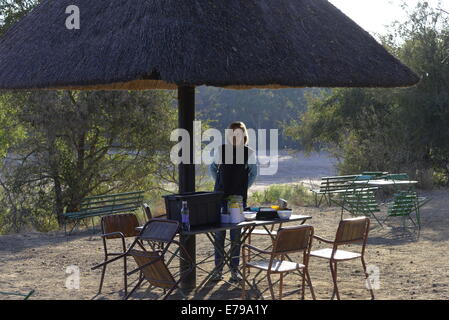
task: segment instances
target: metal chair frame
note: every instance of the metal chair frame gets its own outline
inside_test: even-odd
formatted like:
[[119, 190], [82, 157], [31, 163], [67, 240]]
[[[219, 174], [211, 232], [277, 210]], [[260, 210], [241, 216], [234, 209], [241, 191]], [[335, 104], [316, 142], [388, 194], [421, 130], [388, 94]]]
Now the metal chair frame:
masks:
[[[179, 280], [172, 283], [173, 285], [163, 297], [164, 301], [176, 288], [184, 295], [179, 285], [183, 278], [187, 276], [193, 269], [192, 261], [184, 247], [179, 242], [174, 239], [179, 229], [179, 222], [171, 220], [159, 219], [153, 219], [147, 222], [126, 252], [109, 260], [97, 265], [92, 268], [94, 270], [108, 264], [123, 258], [126, 259], [126, 257], [135, 255], [136, 250], [133, 249], [137, 246], [140, 247], [143, 253], [151, 254], [152, 253], [157, 253], [158, 257], [148, 262], [138, 266], [137, 268], [127, 273], [127, 277], [139, 272], [139, 280], [132, 290], [124, 297], [124, 300], [128, 299], [141, 285], [144, 280], [151, 282], [163, 282], [166, 280], [150, 279], [146, 278], [143, 273], [144, 269], [158, 262], [162, 262], [163, 266], [168, 267], [164, 260], [167, 252], [169, 252], [169, 247], [173, 244], [177, 245], [184, 254], [190, 261], [190, 265], [181, 272], [185, 274], [179, 274]], [[149, 243], [153, 251], [149, 251], [145, 248], [144, 243]], [[163, 250], [157, 250], [157, 249], [161, 243], [163, 248]]]
[[[272, 274], [280, 274], [279, 299], [282, 299], [283, 293], [283, 286], [284, 274], [288, 274], [296, 271], [302, 276], [301, 297], [303, 300], [305, 296], [305, 286], [306, 281], [313, 297], [314, 301], [316, 299], [308, 269], [310, 251], [312, 245], [314, 230], [312, 226], [303, 225], [299, 226], [280, 229], [273, 243], [272, 250], [270, 251], [262, 250], [246, 243], [243, 248], [248, 250], [248, 252], [254, 251], [257, 252], [257, 256], [269, 255], [270, 257], [268, 264], [266, 277], [268, 281], [270, 293], [273, 300], [275, 299], [275, 295], [273, 287], [274, 284], [271, 277]], [[277, 270], [272, 270], [274, 262], [289, 262], [293, 261], [287, 256], [293, 253], [303, 253], [303, 259], [302, 266], [300, 265], [294, 270], [285, 271]], [[247, 271], [251, 268], [255, 268], [261, 270], [261, 268], [250, 264], [245, 254], [243, 254], [243, 267], [242, 298], [246, 300], [246, 295]], [[289, 240], [295, 240], [295, 242], [284, 243], [284, 237], [290, 233], [298, 233], [298, 238]], [[280, 256], [280, 260], [275, 259]], [[259, 272], [256, 276], [261, 273]]]
[[[352, 260], [360, 258], [361, 260], [366, 280], [368, 285], [372, 300], [375, 299], [373, 290], [370, 284], [369, 278], [364, 257], [370, 226], [370, 219], [367, 217], [363, 217], [359, 218], [349, 219], [340, 221], [334, 242], [319, 236], [314, 236], [314, 238], [321, 242], [333, 245], [330, 258], [324, 258], [329, 260], [329, 264], [333, 281], [333, 293], [331, 299], [332, 301], [336, 296], [339, 301], [340, 297], [337, 281], [337, 263], [340, 262]], [[338, 252], [338, 248], [341, 246], [354, 244], [361, 243], [362, 245], [360, 257], [357, 257], [345, 259], [336, 259], [335, 257]], [[311, 257], [323, 258], [324, 257], [314, 254], [319, 251], [312, 251], [310, 254]], [[354, 231], [355, 227], [359, 227], [363, 225], [363, 230]]]
[[[101, 235], [103, 243], [104, 255], [105, 256], [104, 261], [107, 261], [110, 257], [123, 255], [127, 251], [126, 244], [126, 238], [135, 237], [139, 234], [136, 229], [139, 225], [137, 218], [134, 214], [121, 214], [117, 215], [102, 216], [101, 220], [101, 227], [102, 233]], [[113, 239], [121, 239], [122, 252], [108, 252], [108, 241]], [[124, 292], [126, 296], [127, 294], [127, 260], [124, 256], [123, 263], [123, 270]], [[107, 264], [105, 264], [102, 269], [101, 278], [98, 293], [99, 295], [102, 290]]]

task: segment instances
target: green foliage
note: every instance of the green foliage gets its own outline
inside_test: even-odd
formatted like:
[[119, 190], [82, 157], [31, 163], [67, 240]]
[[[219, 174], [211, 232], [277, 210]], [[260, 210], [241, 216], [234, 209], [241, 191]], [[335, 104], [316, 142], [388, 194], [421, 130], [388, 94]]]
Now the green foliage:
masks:
[[18, 111], [16, 107], [4, 104], [7, 98], [7, 94], [3, 95], [0, 95], [0, 106], [4, 106], [0, 110], [0, 158], [3, 159], [7, 154], [8, 149], [14, 144], [21, 140], [25, 135], [25, 129], [18, 123], [17, 118]]
[[313, 195], [308, 188], [303, 185], [298, 184], [290, 185], [274, 185], [270, 186], [263, 191], [257, 191], [251, 194], [250, 199], [250, 203], [257, 205], [276, 205], [278, 202], [279, 197], [288, 201], [290, 205], [299, 206], [314, 206], [314, 199]]
[[168, 172], [176, 172], [168, 157], [171, 146], [170, 133], [176, 126], [176, 109], [171, 106], [173, 95], [165, 91], [149, 91], [129, 92], [119, 91], [101, 92], [39, 91], [2, 95], [0, 110], [17, 110], [7, 116], [17, 126], [13, 129], [22, 133], [21, 139], [17, 139], [3, 148], [8, 149], [9, 155], [1, 173], [3, 189], [5, 193], [2, 220], [5, 229], [19, 230], [24, 224], [30, 224], [41, 230], [47, 229], [54, 225], [55, 218], [62, 223], [62, 213], [66, 210], [73, 211], [78, 209], [82, 199], [87, 196], [115, 192], [142, 190], [150, 192], [154, 190], [162, 191], [168, 182], [177, 183]]
[[408, 172], [412, 177], [422, 178], [433, 171], [449, 176], [449, 119], [449, 30], [448, 15], [427, 5], [424, 1], [410, 13], [409, 21], [395, 26], [392, 33], [382, 38], [385, 45], [402, 61], [413, 69], [422, 79], [419, 84], [411, 88], [391, 89], [338, 89], [319, 95], [308, 97], [309, 105], [308, 111], [297, 121], [291, 122], [287, 129], [287, 133], [301, 142], [308, 151], [325, 148], [329, 150], [341, 160], [340, 170], [343, 175], [364, 171]]
[[248, 128], [259, 129], [277, 129], [281, 128], [280, 133], [279, 145], [283, 147], [285, 146], [292, 147], [293, 145], [290, 139], [283, 134], [281, 123], [296, 118], [298, 113], [302, 113], [306, 107], [306, 101], [304, 97], [304, 93], [313, 89], [255, 90], [239, 91], [208, 87], [200, 87], [197, 91], [197, 107], [200, 119], [211, 119], [211, 125], [220, 130], [227, 128], [229, 124], [235, 121], [244, 121]]
[[39, 0], [0, 0], [0, 36], [16, 22], [21, 18], [26, 15], [29, 11], [39, 3]]

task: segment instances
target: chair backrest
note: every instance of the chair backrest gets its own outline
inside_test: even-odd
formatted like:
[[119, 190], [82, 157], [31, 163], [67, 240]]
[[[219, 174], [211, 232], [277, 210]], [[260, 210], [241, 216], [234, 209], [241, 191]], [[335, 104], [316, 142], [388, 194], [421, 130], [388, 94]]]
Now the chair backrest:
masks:
[[150, 219], [154, 219], [153, 218], [150, 207], [147, 203], [143, 203], [142, 206], [144, 212], [147, 218], [147, 221], [152, 220]]
[[152, 252], [148, 251], [146, 252], [135, 250], [131, 250], [129, 253], [135, 260], [139, 268], [142, 268], [141, 271], [145, 279], [153, 286], [161, 288], [168, 289], [172, 288], [176, 283], [176, 282], [173, 276], [162, 258], [161, 254], [158, 252]]
[[293, 253], [298, 252], [302, 252], [306, 250], [310, 249], [312, 240], [313, 238], [314, 230], [313, 226], [304, 225], [300, 226], [281, 228], [278, 233], [273, 245], [273, 249], [272, 254], [275, 255]]
[[343, 176], [327, 177], [323, 177], [321, 181], [320, 188], [320, 192], [327, 193], [331, 193], [340, 191], [348, 189], [352, 184], [352, 183], [357, 177], [357, 175], [351, 175], [349, 176]]
[[414, 211], [419, 209], [419, 200], [416, 192], [412, 191], [403, 191], [394, 195], [394, 199], [393, 203], [389, 206], [388, 211], [388, 216], [407, 216]]
[[354, 189], [355, 190], [345, 192], [344, 196], [343, 194], [345, 204], [347, 208], [351, 213], [355, 214], [364, 215], [368, 215], [371, 213], [380, 211], [379, 205], [375, 195], [373, 191], [368, 189], [364, 189], [360, 190]]
[[144, 191], [134, 191], [136, 192], [131, 192], [115, 194], [109, 194], [97, 196], [94, 196], [83, 199], [80, 208], [81, 211], [86, 211], [91, 214], [96, 214], [99, 216], [106, 213], [123, 213], [132, 212], [138, 209], [142, 204], [144, 195]]
[[370, 219], [366, 217], [357, 218], [341, 220], [338, 228], [335, 240], [335, 244], [338, 245], [348, 244], [355, 243], [366, 242], [368, 236], [370, 223]]
[[168, 243], [173, 241], [179, 229], [179, 222], [174, 220], [158, 219], [153, 219], [148, 221], [143, 228], [140, 233], [139, 237], [141, 240], [159, 242], [164, 242]]
[[[136, 215], [132, 214], [117, 214], [115, 215], [103, 216], [101, 219], [101, 223], [102, 233], [105, 234], [116, 232], [120, 232], [126, 237], [135, 237], [140, 233], [136, 230], [139, 225]], [[107, 236], [107, 239], [119, 238], [118, 235]]]

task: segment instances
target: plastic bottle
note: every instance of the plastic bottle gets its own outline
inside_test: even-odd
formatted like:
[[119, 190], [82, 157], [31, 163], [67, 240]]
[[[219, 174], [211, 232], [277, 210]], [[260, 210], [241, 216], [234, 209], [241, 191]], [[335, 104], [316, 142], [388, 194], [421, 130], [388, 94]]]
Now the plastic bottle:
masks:
[[221, 223], [225, 224], [229, 224], [230, 222], [230, 215], [227, 206], [227, 202], [223, 202], [220, 208], [221, 219]]
[[190, 231], [190, 227], [189, 212], [187, 201], [182, 201], [181, 216], [182, 224], [181, 226], [183, 231]]

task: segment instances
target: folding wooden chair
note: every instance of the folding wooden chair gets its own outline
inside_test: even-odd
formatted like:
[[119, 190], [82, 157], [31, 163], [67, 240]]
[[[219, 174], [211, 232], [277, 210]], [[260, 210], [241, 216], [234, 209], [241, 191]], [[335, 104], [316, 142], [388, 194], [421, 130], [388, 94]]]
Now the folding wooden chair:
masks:
[[[164, 289], [164, 300], [168, 298], [172, 292], [176, 289], [185, 297], [179, 285], [183, 278], [193, 271], [194, 266], [186, 250], [179, 242], [174, 239], [178, 233], [179, 227], [179, 222], [171, 220], [152, 219], [145, 225], [136, 241], [150, 243], [150, 248], [163, 248], [160, 250], [144, 251], [135, 250], [131, 247], [127, 254], [134, 258], [138, 266], [138, 268], [128, 273], [130, 275], [140, 271], [140, 276], [137, 284], [125, 298], [128, 299], [145, 280], [149, 282], [150, 286]], [[190, 264], [187, 269], [182, 271], [183, 274], [178, 274], [179, 279], [175, 280], [165, 260], [165, 256], [171, 244], [176, 244], [184, 254]]]
[[[102, 236], [105, 257], [103, 261], [107, 261], [109, 257], [123, 255], [127, 250], [125, 238], [136, 237], [139, 233], [136, 229], [139, 225], [137, 218], [134, 214], [120, 214], [118, 215], [102, 216], [101, 223]], [[122, 252], [108, 252], [108, 241], [113, 239], [121, 239], [122, 248]], [[127, 260], [125, 256], [123, 260], [124, 290], [126, 296], [127, 293]], [[102, 269], [100, 284], [98, 293], [101, 293], [107, 265], [105, 264]]]
[[[332, 274], [334, 288], [331, 300], [336, 296], [339, 301], [340, 297], [337, 284], [337, 263], [357, 259], [361, 259], [362, 265], [368, 285], [370, 284], [369, 279], [364, 258], [365, 251], [370, 225], [370, 219], [366, 217], [361, 217], [359, 218], [349, 219], [340, 221], [335, 240], [331, 241], [315, 235], [314, 238], [322, 242], [333, 245], [332, 249], [329, 248], [313, 251], [310, 254], [311, 257], [316, 257], [328, 260], [330, 265], [331, 274]], [[362, 245], [361, 252], [357, 253], [341, 250], [340, 251], [339, 246], [355, 244], [360, 242]], [[371, 287], [369, 289], [372, 298], [374, 301], [374, 293]]]
[[[292, 273], [296, 271], [300, 272], [302, 279], [302, 292], [301, 296], [304, 300], [305, 290], [305, 282], [309, 286], [313, 299], [316, 299], [308, 270], [309, 257], [313, 236], [314, 230], [312, 226], [303, 225], [305, 226], [299, 226], [286, 228], [282, 228], [278, 231], [276, 239], [273, 244], [272, 251], [265, 251], [247, 244], [244, 245], [243, 248], [255, 252], [259, 255], [270, 255], [270, 260], [255, 260], [249, 262], [245, 254], [243, 254], [243, 270], [242, 293], [242, 298], [246, 300], [246, 289], [245, 285], [247, 277], [247, 271], [252, 268], [267, 272], [267, 278], [272, 299], [275, 299], [275, 297], [271, 275], [274, 274], [280, 274], [280, 278], [279, 299], [282, 299], [284, 274]], [[289, 260], [285, 260], [288, 254], [303, 253], [303, 263], [297, 263]]]
[[[182, 279], [188, 275], [192, 271], [194, 266], [190, 257], [182, 245], [174, 239], [179, 229], [179, 222], [171, 220], [157, 219], [152, 219], [145, 224], [140, 233], [125, 253], [102, 263], [92, 268], [93, 270], [118, 260], [132, 255], [139, 267], [127, 273], [127, 277], [138, 272], [140, 273], [138, 282], [134, 288], [123, 299], [128, 299], [142, 283], [146, 279], [151, 285], [165, 289], [168, 289], [168, 293], [164, 297], [165, 300], [176, 288], [180, 290], [179, 285]], [[179, 275], [179, 280], [175, 281], [165, 261], [165, 256], [169, 248], [172, 244], [176, 244], [183, 253], [187, 260], [186, 266]], [[151, 252], [145, 248], [144, 243], [150, 243]], [[161, 243], [163, 246], [163, 250], [157, 250]], [[140, 247], [140, 251], [135, 249], [136, 246]]]

